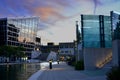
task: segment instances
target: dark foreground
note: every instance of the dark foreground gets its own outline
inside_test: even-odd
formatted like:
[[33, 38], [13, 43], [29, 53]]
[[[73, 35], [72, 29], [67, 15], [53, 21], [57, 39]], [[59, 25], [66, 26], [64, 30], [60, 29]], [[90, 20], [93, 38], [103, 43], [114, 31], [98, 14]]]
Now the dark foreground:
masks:
[[26, 80], [34, 73], [40, 69], [40, 63], [30, 63], [16, 64], [9, 64], [11, 63], [4, 65], [0, 65], [0, 80]]

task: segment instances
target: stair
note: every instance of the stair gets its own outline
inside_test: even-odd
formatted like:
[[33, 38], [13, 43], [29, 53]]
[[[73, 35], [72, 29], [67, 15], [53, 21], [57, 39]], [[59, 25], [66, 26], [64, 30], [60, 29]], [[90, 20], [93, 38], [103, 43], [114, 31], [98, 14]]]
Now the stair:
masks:
[[110, 55], [107, 55], [105, 59], [100, 61], [96, 66], [98, 67], [96, 68], [101, 68], [105, 66], [105, 65], [108, 66], [108, 65], [111, 66], [112, 62], [111, 64], [112, 60], [112, 54], [108, 54]]
[[106, 69], [111, 69], [112, 67], [112, 59], [111, 61], [104, 65], [103, 68]]

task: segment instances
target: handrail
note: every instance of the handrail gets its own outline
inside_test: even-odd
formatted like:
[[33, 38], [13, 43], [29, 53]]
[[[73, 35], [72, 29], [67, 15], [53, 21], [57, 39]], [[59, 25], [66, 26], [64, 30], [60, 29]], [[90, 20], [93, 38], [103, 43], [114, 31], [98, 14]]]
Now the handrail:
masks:
[[101, 68], [107, 63], [111, 61], [112, 59], [112, 54], [111, 54], [107, 56], [104, 60], [99, 62], [100, 63], [97, 63], [96, 67]]

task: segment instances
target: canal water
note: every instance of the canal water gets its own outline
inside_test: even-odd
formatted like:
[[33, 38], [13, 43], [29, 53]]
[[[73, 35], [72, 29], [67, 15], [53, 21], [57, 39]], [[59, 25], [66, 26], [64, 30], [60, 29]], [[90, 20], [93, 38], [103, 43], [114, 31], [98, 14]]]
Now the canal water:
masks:
[[27, 80], [31, 75], [39, 70], [40, 70], [40, 63], [26, 63], [24, 64], [12, 64], [0, 65], [0, 80]]

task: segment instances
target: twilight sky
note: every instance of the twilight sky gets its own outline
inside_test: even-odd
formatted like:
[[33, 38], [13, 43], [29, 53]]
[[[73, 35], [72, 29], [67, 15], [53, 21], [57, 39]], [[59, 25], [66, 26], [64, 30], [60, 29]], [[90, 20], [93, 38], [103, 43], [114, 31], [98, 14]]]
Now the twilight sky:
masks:
[[40, 17], [40, 21], [38, 34], [41, 38], [42, 40], [42, 44], [46, 44], [48, 42], [55, 42], [56, 44], [60, 42], [70, 42], [76, 39], [75, 25], [75, 21], [80, 21], [80, 15], [83, 14], [94, 14], [99, 15], [97, 14], [104, 15], [109, 15], [112, 10], [120, 12], [120, 0], [0, 0], [0, 17], [18, 17], [28, 16], [26, 17], [33, 16], [38, 16]]

